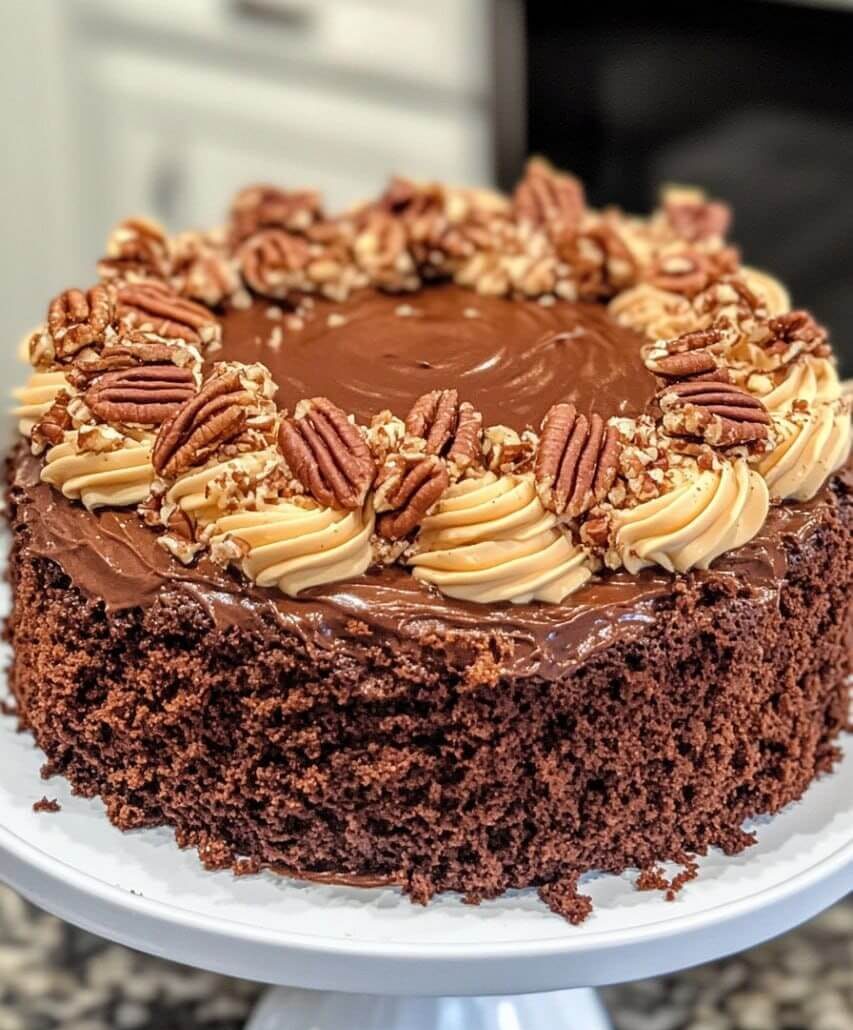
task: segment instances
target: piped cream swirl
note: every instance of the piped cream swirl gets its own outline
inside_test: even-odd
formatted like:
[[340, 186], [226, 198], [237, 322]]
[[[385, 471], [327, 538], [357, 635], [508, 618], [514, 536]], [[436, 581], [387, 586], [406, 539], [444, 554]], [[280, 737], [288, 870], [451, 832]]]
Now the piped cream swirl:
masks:
[[841, 395], [841, 384], [834, 363], [826, 358], [805, 355], [784, 369], [784, 377], [774, 384], [773, 375], [757, 373], [747, 379], [747, 387], [759, 397], [771, 413], [789, 412], [798, 401], [809, 407], [837, 400]]
[[319, 506], [301, 498], [300, 500], [284, 500], [257, 511], [242, 511], [219, 518], [214, 525], [210, 542], [212, 553], [229, 552], [229, 545], [236, 545], [237, 561], [246, 576], [262, 587], [276, 587], [288, 596], [295, 596], [305, 589], [358, 576], [365, 572], [373, 560], [371, 541], [374, 525], [374, 515], [370, 503], [363, 510], [345, 511]]
[[594, 572], [588, 552], [572, 543], [558, 527], [556, 517], [543, 508], [530, 476], [495, 475], [490, 473], [482, 478], [463, 481], [447, 489], [432, 514], [424, 519], [409, 562], [414, 568], [414, 578], [430, 583], [449, 596], [484, 603], [507, 601], [521, 603], [536, 600], [557, 603], [583, 585]]
[[775, 499], [809, 500], [818, 492], [827, 478], [846, 462], [851, 446], [851, 403], [849, 399], [815, 404], [807, 412], [773, 416], [773, 427], [777, 442], [773, 450], [758, 464], [759, 471], [766, 479], [770, 494]]
[[657, 564], [671, 572], [685, 572], [692, 568], [706, 569], [720, 555], [743, 545], [758, 532], [768, 514], [769, 500], [767, 485], [758, 473], [750, 469], [745, 461], [739, 459], [733, 462], [725, 462], [716, 470], [698, 470], [666, 494], [630, 509], [613, 512], [614, 548], [626, 569], [633, 574], [650, 565]]
[[245, 504], [247, 496], [255, 490], [258, 483], [281, 466], [281, 455], [273, 447], [259, 451], [252, 451], [224, 461], [215, 461], [203, 467], [192, 469], [175, 480], [165, 493], [165, 500], [168, 506], [178, 507], [201, 526], [208, 525], [232, 507], [232, 498], [236, 500], [241, 506]]
[[79, 431], [68, 431], [63, 441], [47, 451], [40, 478], [62, 492], [68, 498], [81, 501], [87, 509], [92, 510], [101, 507], [123, 507], [140, 503], [148, 495], [153, 477], [153, 468], [151, 462], [152, 434], [140, 434], [139, 438], [129, 437], [107, 427], [97, 427], [98, 443], [82, 441]]
[[28, 437], [34, 426], [50, 407], [62, 389], [69, 389], [69, 383], [62, 371], [34, 371], [25, 385], [14, 389], [12, 394], [18, 403], [12, 410], [12, 414], [18, 418], [18, 429], [21, 434]]

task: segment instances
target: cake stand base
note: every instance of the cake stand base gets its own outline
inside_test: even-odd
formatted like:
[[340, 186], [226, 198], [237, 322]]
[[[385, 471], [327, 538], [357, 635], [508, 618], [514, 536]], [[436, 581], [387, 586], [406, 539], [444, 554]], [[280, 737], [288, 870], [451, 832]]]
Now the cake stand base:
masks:
[[350, 994], [277, 987], [269, 990], [260, 1001], [247, 1026], [247, 1030], [400, 1030], [546, 1030], [608, 1030], [610, 1024], [606, 1012], [595, 991], [583, 988], [542, 994], [483, 997], [402, 997]]

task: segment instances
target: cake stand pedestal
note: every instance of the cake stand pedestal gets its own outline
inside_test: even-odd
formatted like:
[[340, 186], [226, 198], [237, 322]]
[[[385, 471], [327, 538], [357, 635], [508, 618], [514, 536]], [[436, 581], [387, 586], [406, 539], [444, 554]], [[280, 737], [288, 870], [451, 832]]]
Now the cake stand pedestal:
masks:
[[[550, 913], [532, 891], [515, 892], [475, 908], [443, 895], [426, 908], [415, 907], [392, 889], [359, 889], [294, 881], [270, 874], [236, 878], [228, 872], [205, 872], [194, 853], [178, 850], [166, 828], [122, 834], [108, 823], [99, 801], [73, 797], [65, 780], [40, 781], [38, 772], [42, 758], [28, 735], [15, 733], [15, 719], [0, 719], [0, 878], [40, 907], [101, 936], [179, 962], [278, 986], [263, 998], [250, 1023], [251, 1030], [598, 1030], [608, 1023], [594, 992], [576, 989], [664, 974], [750, 947], [814, 915], [853, 889], [853, 737], [842, 741], [847, 756], [832, 774], [812, 785], [801, 802], [756, 825], [757, 845], [732, 858], [714, 852], [700, 861], [700, 875], [670, 904], [660, 894], [635, 891], [631, 875], [588, 877], [582, 888], [594, 899], [594, 913], [581, 927], [572, 927]], [[34, 813], [33, 804], [45, 793], [62, 805], [57, 813]]]

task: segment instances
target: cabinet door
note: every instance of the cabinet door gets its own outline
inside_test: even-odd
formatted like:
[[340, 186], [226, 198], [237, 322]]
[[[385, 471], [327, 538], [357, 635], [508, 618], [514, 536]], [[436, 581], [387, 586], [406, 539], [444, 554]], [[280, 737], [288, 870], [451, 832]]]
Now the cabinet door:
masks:
[[490, 163], [487, 122], [481, 110], [466, 104], [437, 110], [401, 107], [391, 98], [360, 98], [300, 81], [234, 75], [167, 59], [114, 50], [108, 53], [96, 52], [80, 65], [77, 111], [81, 168], [79, 218], [80, 239], [90, 256], [97, 253], [109, 224], [132, 211], [160, 216], [171, 228], [219, 222], [232, 191], [250, 181], [269, 180], [286, 185], [314, 185], [325, 191], [330, 208], [342, 207], [377, 189], [392, 171], [464, 182], [486, 182]]

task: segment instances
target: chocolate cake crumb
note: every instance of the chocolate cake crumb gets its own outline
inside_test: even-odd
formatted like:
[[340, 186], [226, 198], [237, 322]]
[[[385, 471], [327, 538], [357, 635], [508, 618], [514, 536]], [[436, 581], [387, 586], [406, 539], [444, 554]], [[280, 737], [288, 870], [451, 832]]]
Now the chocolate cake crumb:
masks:
[[[102, 797], [110, 820], [121, 829], [170, 824], [181, 847], [195, 847], [205, 867], [247, 873], [268, 868], [329, 882], [400, 884], [413, 901], [425, 904], [436, 892], [455, 891], [473, 903], [515, 888], [536, 887], [547, 906], [573, 923], [588, 916], [592, 903], [577, 887], [581, 872], [642, 869], [639, 882], [674, 895], [696, 872], [694, 857], [715, 846], [734, 854], [753, 842], [743, 820], [784, 808], [839, 759], [836, 737], [848, 723], [853, 500], [840, 482], [808, 508], [808, 529], [781, 536], [785, 576], [757, 584], [738, 571], [736, 555], [722, 571], [679, 577], [660, 595], [641, 632], [592, 650], [554, 675], [529, 666], [520, 674], [506, 661], [520, 641], [431, 623], [429, 631], [402, 646], [391, 633], [351, 634], [345, 648], [311, 647], [286, 619], [217, 625], [199, 592], [165, 588], [143, 606], [112, 608], [79, 588], [58, 565], [30, 543], [34, 501], [22, 490], [11, 491], [14, 662], [10, 679], [22, 719], [47, 757], [45, 773], [64, 775], [77, 794]], [[666, 860], [684, 867], [671, 881], [653, 870]]]
[[49, 812], [53, 813], [61, 811], [61, 806], [56, 799], [49, 799], [45, 796], [42, 796], [42, 798], [32, 804], [32, 808], [34, 812]]

